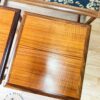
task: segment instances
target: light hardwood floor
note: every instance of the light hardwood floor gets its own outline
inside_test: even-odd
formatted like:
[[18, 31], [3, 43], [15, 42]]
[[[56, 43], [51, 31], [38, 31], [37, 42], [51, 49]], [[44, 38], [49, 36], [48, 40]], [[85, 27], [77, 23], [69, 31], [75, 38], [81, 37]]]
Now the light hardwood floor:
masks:
[[98, 19], [94, 21], [92, 25], [92, 30], [90, 40], [89, 49], [87, 58], [87, 62], [86, 67], [84, 80], [83, 89], [82, 96], [81, 100], [100, 100], [100, 19]]

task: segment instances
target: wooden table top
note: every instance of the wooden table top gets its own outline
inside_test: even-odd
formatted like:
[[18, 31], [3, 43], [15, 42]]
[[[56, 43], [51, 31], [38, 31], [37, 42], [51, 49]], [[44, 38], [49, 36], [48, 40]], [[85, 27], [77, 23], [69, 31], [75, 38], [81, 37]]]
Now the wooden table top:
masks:
[[1, 79], [1, 75], [6, 62], [7, 62], [8, 55], [10, 50], [10, 46], [11, 46], [14, 34], [16, 30], [17, 23], [19, 12], [19, 10], [10, 8], [0, 7], [0, 77]]
[[16, 3], [19, 2], [19, 3], [23, 3], [35, 6], [44, 7], [45, 8], [57, 10], [57, 11], [68, 12], [75, 14], [89, 16], [94, 17], [98, 18], [96, 17], [100, 18], [100, 11], [90, 10], [92, 9], [87, 9], [82, 7], [82, 8], [69, 5], [70, 4], [67, 5], [55, 2], [47, 2], [51, 0], [9, 0], [7, 1], [12, 1]]
[[7, 85], [13, 87], [15, 86], [19, 89], [23, 89], [41, 94], [60, 98], [68, 98], [68, 100], [80, 100], [81, 90], [83, 78], [85, 63], [86, 63], [86, 59], [88, 44], [90, 33], [90, 26], [85, 24], [81, 24], [73, 22], [49, 17], [41, 15], [28, 13], [26, 12], [24, 17], [23, 20], [20, 31], [21, 36], [16, 53], [16, 55], [12, 66], [12, 70], [11, 70], [9, 79]]

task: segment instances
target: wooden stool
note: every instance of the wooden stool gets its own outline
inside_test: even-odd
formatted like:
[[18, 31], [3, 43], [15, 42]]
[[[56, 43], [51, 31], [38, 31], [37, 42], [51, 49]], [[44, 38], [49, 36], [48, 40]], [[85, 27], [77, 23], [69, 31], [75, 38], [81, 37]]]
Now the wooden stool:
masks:
[[0, 82], [3, 77], [2, 73], [4, 73], [4, 70], [6, 66], [7, 61], [10, 51], [12, 43], [16, 29], [20, 13], [20, 10], [16, 9], [9, 8], [5, 7], [7, 8], [3, 7], [0, 7]]
[[10, 76], [8, 81], [7, 86], [14, 87], [21, 89], [25, 89], [25, 90], [40, 94], [54, 97], [61, 98], [68, 100], [80, 100], [82, 84], [83, 79], [87, 53], [88, 46], [91, 27], [90, 25], [82, 24], [74, 22], [59, 19], [51, 17], [35, 14], [26, 12], [21, 25], [20, 31], [20, 35], [21, 35], [16, 54], [12, 67], [12, 69], [10, 73]]

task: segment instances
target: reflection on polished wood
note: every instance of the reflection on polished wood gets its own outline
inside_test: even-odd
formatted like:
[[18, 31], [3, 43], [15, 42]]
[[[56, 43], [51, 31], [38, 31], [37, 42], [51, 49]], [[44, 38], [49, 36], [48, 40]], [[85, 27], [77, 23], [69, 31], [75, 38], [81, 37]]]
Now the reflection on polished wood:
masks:
[[85, 62], [87, 50], [88, 41], [90, 32], [90, 26], [85, 24], [80, 24], [68, 21], [63, 20], [35, 14], [25, 13], [20, 33], [21, 35], [20, 41], [17, 49], [15, 58], [12, 66], [12, 70], [11, 70], [9, 79], [8, 84], [10, 86], [15, 86], [24, 88], [28, 90], [34, 91], [42, 91], [40, 92], [45, 93], [48, 95], [63, 97], [70, 98], [69, 100], [80, 100], [81, 89], [83, 77]]

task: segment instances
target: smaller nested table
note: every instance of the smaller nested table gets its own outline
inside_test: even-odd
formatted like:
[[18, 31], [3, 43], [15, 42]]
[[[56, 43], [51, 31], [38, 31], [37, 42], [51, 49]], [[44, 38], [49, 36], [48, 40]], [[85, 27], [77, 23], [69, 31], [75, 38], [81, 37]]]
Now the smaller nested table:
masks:
[[70, 21], [63, 20], [51, 17], [36, 14], [32, 13], [28, 13], [26, 12], [23, 18], [20, 29], [20, 36], [18, 46], [12, 67], [12, 69], [10, 73], [10, 76], [8, 81], [7, 86], [14, 87], [35, 93], [38, 93], [44, 95], [61, 98], [71, 100], [80, 100], [82, 84], [85, 66], [89, 39], [91, 26], [90, 25], [82, 24]]

